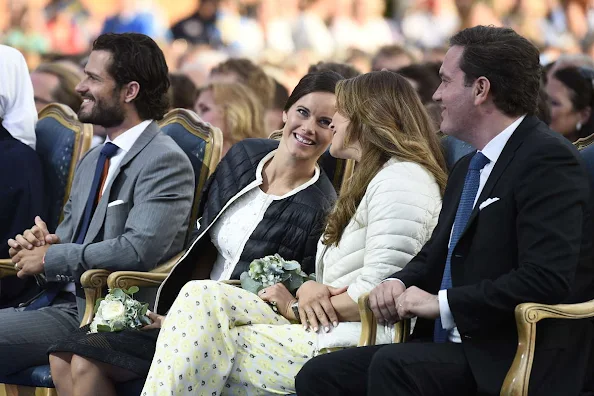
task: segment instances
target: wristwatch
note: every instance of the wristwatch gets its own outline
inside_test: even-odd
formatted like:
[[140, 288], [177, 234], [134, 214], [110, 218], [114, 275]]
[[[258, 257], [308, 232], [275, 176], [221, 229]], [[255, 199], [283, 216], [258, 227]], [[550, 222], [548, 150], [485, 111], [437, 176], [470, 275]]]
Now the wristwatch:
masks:
[[299, 312], [299, 309], [298, 300], [291, 305], [291, 308], [298, 323], [301, 323]]

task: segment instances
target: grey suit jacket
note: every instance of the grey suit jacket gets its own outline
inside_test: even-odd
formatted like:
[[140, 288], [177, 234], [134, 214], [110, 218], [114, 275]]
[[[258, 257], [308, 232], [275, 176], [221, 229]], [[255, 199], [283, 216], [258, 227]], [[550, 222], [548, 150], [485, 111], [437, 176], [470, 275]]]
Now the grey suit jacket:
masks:
[[[101, 147], [94, 148], [83, 157], [77, 166], [69, 198], [64, 210], [64, 219], [55, 231], [62, 243], [50, 246], [45, 257], [45, 274], [48, 281], [77, 283], [77, 300], [80, 316], [84, 305], [84, 293], [78, 283], [82, 274], [89, 269], [148, 271], [182, 250], [186, 235], [194, 192], [194, 172], [188, 157], [171, 138], [163, 134], [156, 123], [152, 122], [140, 136], [123, 159], [110, 182], [106, 187], [93, 215], [83, 244], [73, 243], [77, 235], [90, 189]], [[107, 207], [109, 203], [121, 199], [122, 204]]]

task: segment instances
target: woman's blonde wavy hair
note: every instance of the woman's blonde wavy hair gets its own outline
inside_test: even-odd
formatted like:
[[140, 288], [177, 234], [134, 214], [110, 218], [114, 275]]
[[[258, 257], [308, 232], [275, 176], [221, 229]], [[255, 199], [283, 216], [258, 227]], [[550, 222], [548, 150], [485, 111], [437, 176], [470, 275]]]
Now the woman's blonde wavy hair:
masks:
[[200, 90], [199, 94], [210, 89], [212, 93], [214, 102], [223, 108], [225, 124], [227, 129], [230, 133], [233, 144], [238, 142], [247, 138], [266, 138], [264, 118], [264, 109], [262, 103], [248, 87], [241, 83], [234, 82], [232, 83], [214, 82], [206, 86]]
[[413, 87], [401, 76], [391, 71], [379, 71], [369, 73], [350, 79], [338, 82], [336, 89], [337, 111], [350, 120], [343, 146], [359, 141], [362, 150], [361, 157], [365, 166], [357, 166], [351, 178], [343, 184], [334, 209], [329, 215], [323, 241], [324, 245], [338, 245], [344, 230], [353, 216], [366, 191], [368, 184], [389, 159], [393, 158], [421, 165], [434, 176], [443, 194], [447, 180], [446, 165], [441, 146], [432, 122]]

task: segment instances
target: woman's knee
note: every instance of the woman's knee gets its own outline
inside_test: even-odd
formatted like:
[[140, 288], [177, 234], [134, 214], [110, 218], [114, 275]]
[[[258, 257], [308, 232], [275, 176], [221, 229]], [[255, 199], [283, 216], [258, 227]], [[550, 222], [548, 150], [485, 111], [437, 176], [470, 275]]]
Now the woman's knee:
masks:
[[99, 366], [93, 360], [77, 355], [73, 355], [71, 361], [70, 365], [71, 369], [71, 374], [74, 379], [90, 375], [99, 373], [101, 371]]
[[51, 372], [54, 379], [60, 379], [70, 375], [71, 368], [70, 364], [71, 362], [72, 354], [68, 353], [53, 353], [49, 355], [49, 360]]

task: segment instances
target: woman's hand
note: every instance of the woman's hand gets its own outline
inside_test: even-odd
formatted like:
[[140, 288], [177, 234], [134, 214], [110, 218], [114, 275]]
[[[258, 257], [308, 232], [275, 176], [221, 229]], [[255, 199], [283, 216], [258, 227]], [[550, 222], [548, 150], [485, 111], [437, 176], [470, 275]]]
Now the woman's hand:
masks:
[[258, 293], [261, 299], [267, 302], [275, 304], [279, 313], [280, 314], [289, 320], [297, 320], [290, 306], [297, 301], [291, 294], [285, 286], [281, 282], [261, 290]]
[[314, 331], [318, 332], [318, 322], [321, 324], [326, 332], [330, 332], [330, 323], [335, 327], [338, 325], [338, 318], [335, 310], [330, 300], [331, 297], [344, 293], [348, 287], [336, 288], [312, 281], [307, 281], [297, 290], [297, 297], [299, 301], [299, 310], [301, 322], [307, 330], [307, 323]]
[[165, 320], [166, 316], [161, 315], [148, 311], [147, 314], [152, 323], [141, 328], [143, 329], [141, 330], [159, 329], [161, 328]]

